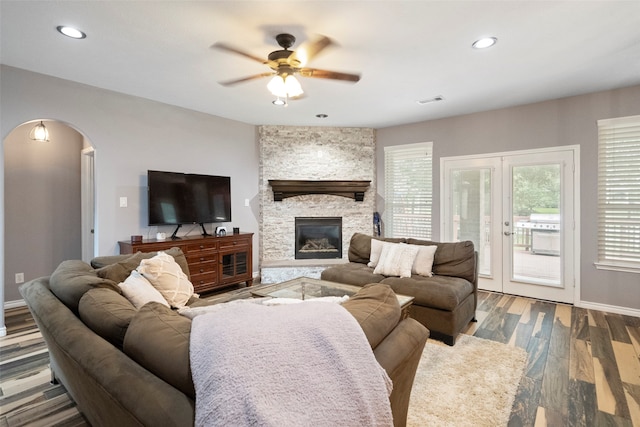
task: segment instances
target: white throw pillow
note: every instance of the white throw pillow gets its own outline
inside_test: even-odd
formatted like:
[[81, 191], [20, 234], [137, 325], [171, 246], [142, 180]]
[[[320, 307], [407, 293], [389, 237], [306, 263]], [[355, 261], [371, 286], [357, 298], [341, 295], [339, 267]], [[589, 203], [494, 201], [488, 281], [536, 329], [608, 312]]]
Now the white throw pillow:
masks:
[[379, 261], [382, 250], [385, 245], [393, 245], [394, 243], [382, 241], [377, 239], [371, 239], [371, 243], [370, 260], [367, 266], [372, 268], [376, 267]]
[[162, 295], [148, 280], [135, 270], [134, 269], [126, 280], [118, 285], [127, 299], [138, 309], [140, 308], [149, 302], [158, 302], [168, 307], [169, 305]]
[[418, 252], [417, 245], [411, 245], [401, 243], [395, 244], [385, 245], [382, 250], [378, 264], [374, 270], [374, 274], [380, 274], [388, 276], [411, 277], [411, 272], [413, 264]]
[[418, 247], [418, 253], [414, 261], [412, 268], [412, 273], [429, 277], [433, 277], [432, 268], [437, 247], [436, 245], [431, 245], [427, 246], [423, 245], [410, 245]]
[[158, 252], [158, 254], [150, 259], [142, 260], [137, 270], [157, 289], [171, 306], [177, 308], [184, 307], [189, 299], [194, 293], [194, 287], [180, 267], [175, 261], [173, 257], [163, 252]]

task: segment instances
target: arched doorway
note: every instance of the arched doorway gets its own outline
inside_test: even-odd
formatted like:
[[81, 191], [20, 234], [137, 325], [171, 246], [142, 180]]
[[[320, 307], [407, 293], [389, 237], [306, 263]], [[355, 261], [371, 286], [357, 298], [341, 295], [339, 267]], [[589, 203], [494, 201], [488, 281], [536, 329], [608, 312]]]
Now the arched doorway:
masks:
[[93, 187], [92, 182], [87, 189], [83, 186], [88, 176], [93, 176], [93, 169], [88, 173], [83, 173], [83, 152], [92, 152], [91, 145], [82, 134], [71, 126], [60, 121], [42, 120], [49, 131], [49, 142], [32, 141], [28, 134], [39, 120], [22, 124], [11, 131], [3, 142], [4, 159], [4, 297], [5, 307], [22, 299], [18, 290], [21, 282], [50, 274], [60, 262], [66, 259], [83, 259], [82, 229], [84, 224], [82, 211], [84, 192], [89, 191], [88, 195], [93, 201]]

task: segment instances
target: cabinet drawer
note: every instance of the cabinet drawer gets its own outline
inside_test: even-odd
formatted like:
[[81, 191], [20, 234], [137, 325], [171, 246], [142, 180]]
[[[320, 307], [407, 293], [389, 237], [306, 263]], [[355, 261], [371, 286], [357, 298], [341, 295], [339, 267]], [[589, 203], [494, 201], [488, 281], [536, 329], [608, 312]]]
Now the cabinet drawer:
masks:
[[206, 251], [212, 251], [217, 250], [218, 246], [217, 242], [204, 242], [200, 243], [194, 243], [186, 244], [186, 249], [187, 253]]
[[214, 270], [213, 272], [209, 272], [200, 274], [191, 274], [191, 282], [197, 290], [198, 288], [207, 287], [211, 285], [216, 283], [217, 279], [217, 274]]
[[198, 264], [203, 263], [217, 263], [218, 258], [218, 254], [216, 252], [210, 253], [212, 252], [203, 252], [196, 254], [190, 254], [186, 256], [189, 266]]
[[245, 240], [232, 240], [230, 241], [226, 241], [220, 242], [220, 248], [221, 250], [225, 249], [238, 248], [245, 248], [248, 246], [248, 242]]
[[213, 262], [209, 262], [207, 263], [189, 264], [189, 269], [191, 276], [199, 275], [205, 273], [209, 273], [216, 272], [218, 269], [217, 263]]

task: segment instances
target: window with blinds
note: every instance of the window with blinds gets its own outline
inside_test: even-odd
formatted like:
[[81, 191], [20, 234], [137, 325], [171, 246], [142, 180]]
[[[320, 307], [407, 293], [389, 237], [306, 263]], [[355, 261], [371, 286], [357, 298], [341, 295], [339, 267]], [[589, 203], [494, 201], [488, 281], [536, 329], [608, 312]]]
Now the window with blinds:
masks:
[[598, 268], [640, 272], [640, 116], [598, 120], [598, 260], [596, 264]]
[[432, 227], [432, 142], [385, 147], [385, 194], [384, 233], [385, 237], [409, 237], [431, 239]]

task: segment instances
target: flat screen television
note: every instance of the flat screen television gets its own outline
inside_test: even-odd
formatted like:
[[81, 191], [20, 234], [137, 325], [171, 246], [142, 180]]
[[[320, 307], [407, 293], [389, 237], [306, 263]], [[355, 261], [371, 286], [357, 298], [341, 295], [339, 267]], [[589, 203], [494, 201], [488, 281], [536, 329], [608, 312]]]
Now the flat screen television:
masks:
[[173, 239], [181, 224], [200, 224], [203, 230], [203, 234], [207, 234], [204, 227], [206, 223], [231, 222], [231, 206], [230, 177], [148, 170], [148, 222], [150, 226], [159, 225], [176, 225], [177, 227], [172, 236]]

